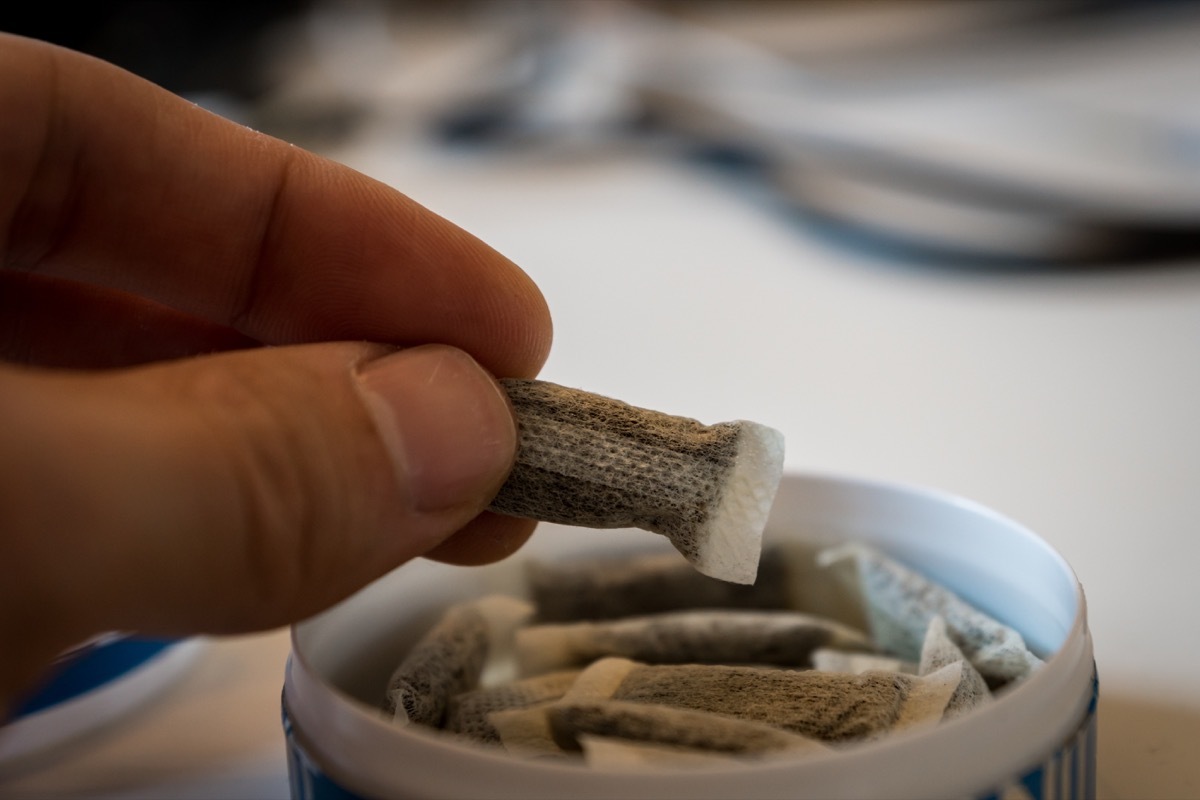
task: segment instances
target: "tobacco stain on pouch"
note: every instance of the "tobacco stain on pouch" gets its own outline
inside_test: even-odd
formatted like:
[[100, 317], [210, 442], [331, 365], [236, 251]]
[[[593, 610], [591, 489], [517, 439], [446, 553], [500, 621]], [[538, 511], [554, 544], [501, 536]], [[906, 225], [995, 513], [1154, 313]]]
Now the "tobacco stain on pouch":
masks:
[[516, 464], [489, 509], [507, 515], [590, 528], [638, 528], [663, 535], [703, 574], [742, 584], [754, 583], [761, 549], [762, 533], [783, 472], [783, 436], [767, 426], [744, 420], [707, 425], [691, 419], [633, 406], [622, 401], [544, 381], [505, 378], [501, 383], [509, 397], [519, 423]]

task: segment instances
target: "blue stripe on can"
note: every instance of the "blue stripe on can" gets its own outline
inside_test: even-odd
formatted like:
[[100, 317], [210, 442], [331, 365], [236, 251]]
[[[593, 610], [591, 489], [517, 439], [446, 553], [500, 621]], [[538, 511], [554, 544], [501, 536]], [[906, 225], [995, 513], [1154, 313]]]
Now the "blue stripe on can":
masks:
[[296, 738], [285, 700], [282, 704], [282, 722], [286, 743], [288, 776], [292, 800], [370, 800], [349, 790], [329, 778], [311, 757]]
[[1096, 756], [1098, 723], [1097, 714], [1099, 691], [1098, 676], [1094, 671], [1092, 681], [1092, 693], [1085, 716], [1079, 727], [1065, 743], [1047, 759], [995, 791], [979, 796], [975, 800], [1096, 800]]

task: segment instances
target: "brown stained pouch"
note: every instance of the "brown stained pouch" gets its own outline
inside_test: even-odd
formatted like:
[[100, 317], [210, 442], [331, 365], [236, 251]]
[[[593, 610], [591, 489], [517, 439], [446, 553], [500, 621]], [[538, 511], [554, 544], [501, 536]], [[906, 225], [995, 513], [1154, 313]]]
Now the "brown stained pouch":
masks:
[[509, 596], [496, 594], [460, 603], [446, 609], [435, 625], [414, 644], [389, 678], [382, 710], [400, 724], [421, 724], [433, 727], [442, 727], [451, 698], [477, 687], [486, 662], [494, 652], [508, 647], [515, 629], [529, 618], [533, 610], [530, 604]]
[[791, 573], [778, 548], [763, 548], [756, 581], [753, 585], [734, 584], [701, 574], [674, 553], [642, 553], [564, 562], [530, 561], [526, 566], [526, 578], [538, 621], [543, 623], [609, 619], [695, 608], [755, 609], [788, 608]]
[[754, 667], [705, 665], [647, 665], [620, 658], [608, 658], [595, 662], [577, 680], [563, 701], [618, 700], [696, 710], [768, 724], [811, 738], [831, 743], [873, 739], [891, 731], [932, 725], [940, 722], [959, 681], [961, 666], [957, 662], [924, 677], [884, 672], [866, 672], [859, 675]]
[[745, 755], [776, 753], [808, 754], [827, 751], [828, 747], [822, 743], [775, 726], [714, 713], [661, 705], [613, 700], [575, 701], [564, 699], [544, 709], [555, 741], [565, 750], [581, 749], [584, 736], [596, 736], [669, 745], [696, 750]]
[[779, 431], [745, 420], [706, 425], [695, 420], [636, 407], [617, 400], [543, 381], [506, 379], [501, 382], [514, 408], [519, 430], [516, 464], [489, 509], [502, 514], [589, 528], [638, 528], [664, 535], [700, 573], [741, 585], [755, 582], [763, 530], [783, 472], [783, 438]]
[[527, 708], [562, 698], [579, 674], [579, 670], [566, 670], [548, 673], [525, 679], [474, 689], [451, 698], [445, 724], [446, 730], [464, 735], [473, 740], [489, 744], [500, 743], [499, 734], [488, 718], [492, 714], [503, 711]]
[[824, 647], [863, 651], [874, 649], [865, 633], [832, 620], [795, 611], [703, 609], [667, 612], [605, 621], [528, 625], [516, 631], [515, 648], [520, 674], [533, 675], [558, 669], [582, 667], [602, 657], [619, 656], [646, 663], [735, 663], [801, 667], [810, 667], [813, 650]]

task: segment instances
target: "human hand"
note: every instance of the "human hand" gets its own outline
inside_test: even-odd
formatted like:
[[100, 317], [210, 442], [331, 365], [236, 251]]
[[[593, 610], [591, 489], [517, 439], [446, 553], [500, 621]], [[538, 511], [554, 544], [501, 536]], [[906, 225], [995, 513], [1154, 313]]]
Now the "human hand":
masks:
[[47, 44], [0, 34], [0, 453], [0, 686], [0, 709], [61, 650], [96, 633], [118, 630], [174, 635], [247, 631], [281, 625], [317, 612], [403, 562], [421, 554], [462, 564], [492, 561], [514, 551], [532, 531], [533, 522], [483, 512], [513, 463], [516, 430], [507, 402], [491, 376], [533, 377], [548, 354], [552, 328], [543, 298], [524, 272], [480, 241], [401, 194], [357, 172], [224, 120], [108, 64]]

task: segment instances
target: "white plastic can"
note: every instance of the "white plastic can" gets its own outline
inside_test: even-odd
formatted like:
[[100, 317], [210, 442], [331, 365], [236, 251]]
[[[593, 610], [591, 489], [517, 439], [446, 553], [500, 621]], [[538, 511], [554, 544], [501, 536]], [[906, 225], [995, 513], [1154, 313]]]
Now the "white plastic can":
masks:
[[411, 562], [328, 611], [295, 627], [283, 692], [283, 720], [294, 800], [485, 798], [535, 800], [634, 798], [685, 799], [934, 798], [1069, 800], [1094, 798], [1098, 685], [1082, 587], [1068, 563], [1042, 539], [1018, 523], [976, 503], [935, 490], [887, 482], [819, 474], [787, 474], [778, 493], [766, 533], [766, 541], [797, 537], [820, 543], [865, 542], [886, 551], [1018, 631], [1046, 664], [983, 708], [931, 728], [796, 760], [681, 769], [602, 771], [565, 763], [522, 760], [389, 722], [376, 710], [388, 678], [407, 648], [450, 603], [492, 591], [520, 591], [522, 559], [605, 553], [669, 544], [644, 531], [600, 531], [543, 525], [518, 556], [484, 568], [460, 568], [424, 561]]

